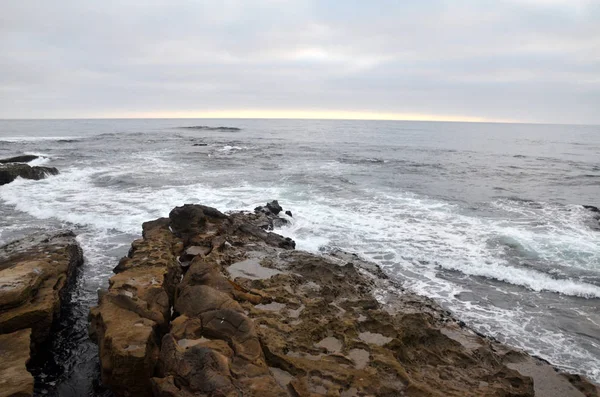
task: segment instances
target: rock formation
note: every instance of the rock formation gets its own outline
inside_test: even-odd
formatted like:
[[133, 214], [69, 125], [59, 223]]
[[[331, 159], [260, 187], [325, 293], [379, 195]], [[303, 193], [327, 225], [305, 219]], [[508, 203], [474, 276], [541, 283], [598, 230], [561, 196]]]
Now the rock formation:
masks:
[[[410, 293], [391, 280], [375, 265], [343, 252], [319, 256], [295, 250], [292, 241], [269, 231], [278, 218], [275, 213], [260, 207], [253, 213], [234, 213], [226, 215], [213, 208], [197, 205], [187, 205], [173, 209], [169, 217], [143, 224], [143, 238], [134, 242], [128, 256], [119, 262], [108, 291], [100, 294], [99, 305], [91, 311], [91, 334], [99, 344], [103, 381], [119, 396], [202, 397], [231, 396], [441, 396], [555, 396], [537, 393], [538, 385], [550, 379], [569, 393], [559, 396], [591, 396], [595, 386], [580, 378], [573, 380], [558, 374], [547, 364], [476, 334], [430, 300]], [[553, 374], [539, 380], [532, 367], [549, 368]], [[283, 209], [270, 203], [277, 213]]]
[[40, 157], [36, 155], [19, 155], [21, 156], [17, 156], [9, 158], [4, 159], [0, 159], [0, 164], [15, 163], [26, 163], [34, 160]]
[[0, 247], [0, 396], [30, 396], [33, 392], [33, 379], [25, 367], [30, 357], [30, 351], [35, 352], [37, 346], [48, 338], [53, 323], [59, 312], [62, 298], [77, 266], [83, 262], [82, 252], [75, 239], [75, 235], [70, 230], [52, 233], [39, 233]]
[[47, 175], [56, 175], [60, 172], [56, 168], [52, 167], [30, 166], [27, 164], [13, 163], [0, 165], [0, 186], [14, 181], [18, 177], [26, 179], [40, 180], [46, 178]]

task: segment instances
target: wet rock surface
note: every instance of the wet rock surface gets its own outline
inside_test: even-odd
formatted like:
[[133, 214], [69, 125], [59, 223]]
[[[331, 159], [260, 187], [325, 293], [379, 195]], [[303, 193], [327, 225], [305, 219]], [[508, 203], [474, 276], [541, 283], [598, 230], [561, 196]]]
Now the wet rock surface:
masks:
[[26, 164], [14, 163], [9, 163], [0, 165], [0, 186], [14, 181], [18, 177], [26, 179], [38, 180], [46, 178], [49, 175], [56, 175], [60, 172], [56, 168], [52, 167], [30, 166]]
[[[119, 396], [398, 396], [564, 396], [595, 395], [597, 388], [582, 378], [569, 378], [557, 373], [547, 364], [474, 333], [429, 299], [412, 294], [390, 279], [375, 265], [350, 254], [338, 252], [320, 256], [294, 250], [294, 242], [271, 232], [283, 208], [258, 207], [253, 213], [224, 214], [213, 208], [197, 205], [177, 206], [167, 218], [144, 224], [144, 238], [133, 243], [129, 256], [120, 262], [106, 292], [101, 294], [99, 304], [91, 313], [91, 333], [99, 343], [104, 382]], [[557, 381], [563, 394], [538, 392], [541, 383]], [[548, 371], [534, 374], [524, 361]]]
[[30, 360], [30, 350], [34, 355], [38, 353], [41, 345], [49, 339], [51, 329], [59, 314], [64, 296], [77, 267], [83, 263], [83, 255], [73, 233], [68, 230], [50, 233], [38, 233], [0, 247], [0, 396], [24, 396], [33, 394], [33, 378], [24, 365]]
[[36, 155], [19, 155], [21, 156], [16, 156], [8, 158], [2, 159], [0, 159], [0, 164], [15, 163], [26, 163], [34, 160], [40, 157]]

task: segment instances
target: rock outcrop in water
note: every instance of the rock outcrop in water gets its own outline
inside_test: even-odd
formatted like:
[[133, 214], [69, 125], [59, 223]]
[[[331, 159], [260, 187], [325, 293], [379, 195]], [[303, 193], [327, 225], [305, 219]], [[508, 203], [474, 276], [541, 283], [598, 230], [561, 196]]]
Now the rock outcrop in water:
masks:
[[9, 158], [4, 159], [0, 159], [0, 164], [17, 163], [26, 163], [34, 160], [39, 158], [39, 156], [35, 155], [19, 155], [21, 156], [17, 156]]
[[583, 205], [582, 207], [588, 211], [591, 212], [591, 218], [589, 222], [588, 223], [590, 227], [594, 230], [600, 230], [600, 210], [598, 207], [590, 205]]
[[26, 179], [40, 180], [45, 178], [49, 175], [56, 175], [60, 172], [56, 168], [52, 167], [30, 166], [28, 164], [12, 163], [0, 165], [0, 186], [14, 181], [18, 177]]
[[59, 312], [62, 298], [77, 266], [83, 262], [82, 252], [75, 239], [75, 235], [70, 230], [52, 233], [39, 233], [0, 247], [0, 396], [29, 396], [33, 394], [33, 378], [24, 366], [30, 360], [30, 351], [35, 352], [37, 347], [49, 337], [51, 327]]
[[[224, 214], [213, 208], [197, 205], [187, 205], [173, 209], [169, 217], [143, 224], [143, 238], [134, 242], [128, 256], [119, 262], [108, 291], [100, 294], [98, 307], [92, 309], [90, 332], [99, 345], [103, 381], [119, 396], [341, 396], [545, 396], [594, 396], [591, 391], [579, 391], [575, 388], [597, 390], [589, 382], [571, 383], [545, 363], [475, 334], [430, 300], [408, 292], [387, 277], [376, 265], [342, 252], [319, 256], [294, 250], [294, 242], [269, 231], [278, 218], [268, 207], [258, 207], [256, 212]], [[544, 394], [547, 381], [562, 394]], [[283, 209], [270, 203], [277, 213]]]

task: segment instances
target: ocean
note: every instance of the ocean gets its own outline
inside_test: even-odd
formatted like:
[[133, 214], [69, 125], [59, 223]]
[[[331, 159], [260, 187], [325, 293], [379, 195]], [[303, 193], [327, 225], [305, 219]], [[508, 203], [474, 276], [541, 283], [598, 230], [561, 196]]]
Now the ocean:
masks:
[[57, 167], [61, 173], [41, 181], [19, 180], [0, 187], [0, 245], [37, 230], [65, 227], [76, 231], [86, 259], [78, 274], [71, 298], [46, 353], [31, 365], [37, 379], [36, 392], [40, 395], [103, 395], [93, 380], [97, 372], [96, 347], [87, 338], [87, 311], [96, 302], [98, 288], [105, 288], [113, 267], [140, 235], [142, 222], [169, 215], [171, 208], [186, 203], [200, 203], [224, 210], [248, 210], [274, 199], [294, 214], [290, 224], [276, 231], [295, 240], [298, 249], [323, 253], [339, 248], [373, 261], [407, 288], [433, 298], [475, 330], [543, 358], [562, 369], [583, 374], [600, 383], [600, 222], [583, 205], [600, 205], [600, 126], [381, 121], [163, 119], [115, 120], [0, 120], [0, 158], [32, 153], [41, 157], [30, 164]]

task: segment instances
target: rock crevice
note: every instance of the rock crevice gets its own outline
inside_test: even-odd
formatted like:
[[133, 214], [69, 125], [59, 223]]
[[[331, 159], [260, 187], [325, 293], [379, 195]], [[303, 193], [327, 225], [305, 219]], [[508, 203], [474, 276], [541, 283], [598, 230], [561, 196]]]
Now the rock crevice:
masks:
[[0, 247], [0, 396], [29, 396], [33, 394], [33, 378], [26, 368], [26, 364], [39, 346], [49, 338], [51, 328], [57, 317], [69, 283], [72, 279], [76, 268], [83, 263], [83, 254], [71, 231], [61, 231], [52, 233], [38, 233]]

